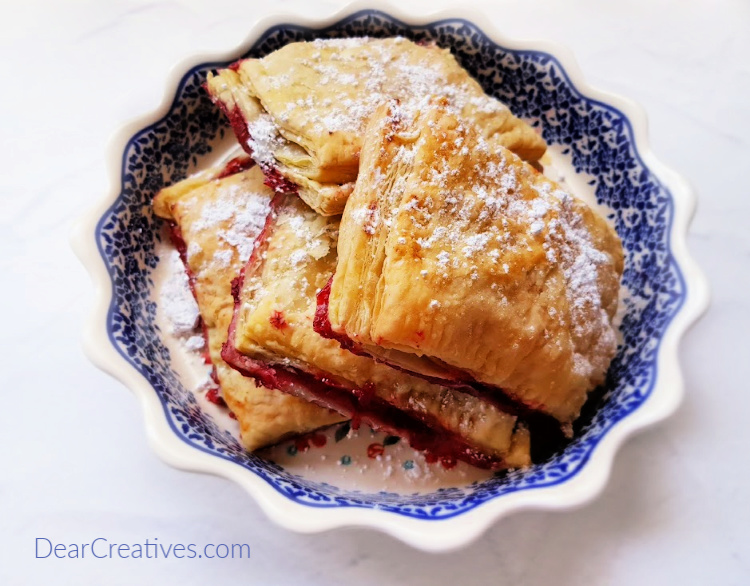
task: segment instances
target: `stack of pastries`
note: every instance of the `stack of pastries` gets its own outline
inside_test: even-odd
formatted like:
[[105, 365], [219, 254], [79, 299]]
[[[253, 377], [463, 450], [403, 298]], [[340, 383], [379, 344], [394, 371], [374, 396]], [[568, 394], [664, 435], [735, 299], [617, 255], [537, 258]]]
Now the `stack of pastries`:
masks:
[[538, 171], [546, 146], [538, 134], [480, 87], [446, 50], [401, 39], [350, 39], [292, 43], [261, 59], [245, 59], [208, 77], [205, 88], [228, 118], [246, 155], [161, 190], [153, 202], [156, 214], [168, 220], [202, 315], [210, 360], [224, 400], [239, 421], [243, 445], [251, 451], [346, 419], [405, 438], [414, 448], [446, 463], [460, 460], [491, 470], [529, 466], [533, 446], [554, 431], [568, 436], [589, 392], [602, 383], [617, 346], [613, 323], [623, 265], [622, 247], [616, 233], [597, 213]]

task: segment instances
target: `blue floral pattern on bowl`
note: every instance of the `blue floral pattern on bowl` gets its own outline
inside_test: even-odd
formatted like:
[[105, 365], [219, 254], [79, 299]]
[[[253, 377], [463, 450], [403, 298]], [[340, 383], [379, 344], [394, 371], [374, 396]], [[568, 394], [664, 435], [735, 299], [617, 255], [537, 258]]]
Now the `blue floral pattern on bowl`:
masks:
[[673, 217], [673, 197], [642, 161], [634, 145], [633, 130], [627, 117], [615, 108], [580, 94], [554, 56], [539, 51], [511, 50], [497, 45], [473, 24], [456, 18], [419, 26], [407, 25], [379, 11], [362, 11], [325, 28], [317, 29], [281, 24], [266, 31], [245, 56], [261, 57], [292, 41], [367, 35], [377, 37], [400, 35], [418, 41], [432, 41], [451, 50], [487, 91], [507, 103], [515, 113], [540, 128], [549, 144], [563, 145], [576, 170], [591, 176], [597, 199], [611, 208], [613, 221], [627, 251], [623, 283], [629, 290], [622, 327], [623, 341], [609, 372], [604, 398], [565, 451], [525, 471], [499, 475], [463, 488], [440, 489], [430, 494], [363, 493], [307, 480], [242, 449], [237, 439], [217, 426], [201, 409], [170, 367], [170, 356], [156, 323], [156, 306], [152, 300], [153, 272], [158, 260], [154, 249], [161, 233], [159, 220], [153, 216], [149, 203], [161, 187], [184, 178], [229, 130], [218, 109], [213, 106], [201, 86], [209, 72], [230, 62], [207, 63], [194, 67], [183, 76], [171, 108], [163, 118], [133, 135], [123, 153], [120, 195], [96, 225], [97, 244], [112, 279], [113, 295], [107, 318], [108, 336], [119, 353], [151, 382], [174, 434], [191, 446], [252, 471], [292, 501], [315, 507], [369, 507], [422, 519], [446, 519], [506, 494], [559, 484], [573, 477], [583, 468], [599, 442], [615, 424], [639, 408], [654, 388], [659, 340], [686, 298], [685, 282], [670, 252], [669, 234]]

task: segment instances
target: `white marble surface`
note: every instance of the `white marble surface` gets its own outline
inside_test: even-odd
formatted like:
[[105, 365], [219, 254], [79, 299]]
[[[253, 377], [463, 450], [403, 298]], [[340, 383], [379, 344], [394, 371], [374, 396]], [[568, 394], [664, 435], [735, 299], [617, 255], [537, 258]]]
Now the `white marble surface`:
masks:
[[[670, 421], [630, 442], [617, 458], [610, 485], [596, 503], [576, 511], [556, 514], [526, 513], [499, 522], [481, 541], [460, 552], [438, 556], [415, 552], [387, 537], [363, 530], [311, 536], [295, 535], [270, 524], [244, 492], [228, 481], [179, 472], [159, 462], [148, 446], [138, 405], [122, 385], [91, 367], [77, 344], [81, 324], [92, 298], [88, 278], [67, 245], [71, 221], [109, 189], [104, 156], [106, 141], [122, 122], [158, 105], [170, 66], [194, 52], [228, 50], [240, 42], [255, 19], [276, 8], [320, 17], [340, 2], [150, 0], [0, 3], [0, 158], [0, 205], [1, 345], [4, 408], [0, 409], [0, 584], [222, 584], [444, 584], [750, 584], [750, 470], [747, 463], [750, 363], [746, 336], [750, 326], [750, 204], [744, 170], [750, 157], [750, 65], [750, 6], [746, 0], [637, 0], [620, 2], [511, 0], [474, 2], [503, 33], [521, 38], [548, 38], [571, 46], [591, 83], [636, 99], [648, 110], [654, 152], [693, 182], [700, 201], [690, 240], [691, 250], [710, 278], [714, 301], [706, 316], [687, 336], [681, 350], [688, 382], [686, 403]], [[39, 536], [66, 543], [90, 541], [100, 536], [125, 544], [156, 538], [163, 542], [248, 542], [254, 550], [251, 560], [35, 560], [34, 539]], [[410, 2], [412, 12], [423, 13], [452, 3], [433, 0]]]

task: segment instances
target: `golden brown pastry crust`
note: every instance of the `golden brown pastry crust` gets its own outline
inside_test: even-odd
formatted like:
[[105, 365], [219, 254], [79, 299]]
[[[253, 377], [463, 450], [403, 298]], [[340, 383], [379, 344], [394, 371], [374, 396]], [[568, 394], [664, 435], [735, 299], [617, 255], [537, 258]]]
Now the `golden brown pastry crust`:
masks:
[[530, 464], [528, 434], [522, 426], [516, 429], [516, 417], [502, 411], [490, 402], [409, 375], [342, 349], [337, 342], [322, 338], [313, 329], [316, 293], [329, 279], [335, 266], [338, 219], [321, 217], [296, 197], [290, 196], [279, 207], [266, 235], [260, 264], [245, 273], [236, 308], [234, 346], [241, 354], [264, 362], [298, 369], [350, 389], [371, 389], [376, 396], [401, 410], [409, 412], [420, 420], [436, 424], [483, 452], [503, 459], [508, 466], [518, 467]]
[[369, 353], [418, 373], [454, 380], [458, 377], [503, 389], [508, 395], [565, 423], [576, 419], [590, 389], [601, 383], [617, 347], [612, 321], [617, 306], [623, 255], [618, 236], [600, 216], [506, 149], [487, 143], [473, 124], [436, 99], [412, 118], [395, 103], [385, 104], [372, 119], [366, 133], [357, 184], [345, 207], [338, 245], [338, 263], [331, 287], [328, 315], [334, 332], [348, 336]]
[[154, 209], [159, 216], [176, 223], [187, 248], [187, 264], [193, 278], [194, 292], [207, 333], [209, 351], [225, 400], [238, 419], [243, 446], [250, 451], [276, 443], [288, 436], [310, 431], [342, 420], [340, 415], [280, 392], [257, 386], [252, 379], [246, 378], [230, 367], [221, 357], [221, 351], [233, 313], [232, 281], [249, 257], [255, 238], [263, 226], [273, 193], [263, 183], [263, 173], [256, 167], [218, 180], [220, 169], [213, 169], [178, 183], [159, 192], [154, 201]]
[[529, 126], [514, 116], [505, 105], [485, 94], [479, 85], [458, 63], [448, 50], [431, 45], [419, 45], [402, 38], [376, 39], [354, 38], [350, 39], [291, 43], [261, 59], [247, 59], [208, 78], [207, 87], [212, 96], [230, 116], [240, 139], [248, 139], [255, 158], [262, 165], [276, 169], [299, 188], [299, 194], [312, 208], [324, 215], [340, 214], [356, 179], [363, 132], [371, 115], [380, 104], [390, 98], [399, 99], [403, 105], [417, 106], [427, 95], [441, 93], [460, 112], [477, 123], [488, 140], [507, 147], [529, 161], [537, 161], [547, 149], [543, 139]]

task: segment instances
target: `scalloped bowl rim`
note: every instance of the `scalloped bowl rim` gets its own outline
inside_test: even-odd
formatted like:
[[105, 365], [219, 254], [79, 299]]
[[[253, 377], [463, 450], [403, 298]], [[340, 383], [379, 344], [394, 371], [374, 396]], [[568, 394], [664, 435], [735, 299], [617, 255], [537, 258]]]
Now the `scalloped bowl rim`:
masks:
[[[640, 106], [626, 98], [593, 88], [586, 83], [570, 51], [566, 48], [548, 41], [511, 39], [495, 30], [482, 15], [464, 9], [436, 12], [417, 17], [388, 4], [374, 10], [369, 4], [355, 2], [325, 18], [311, 19], [283, 11], [258, 20], [240, 46], [225, 52], [195, 55], [171, 68], [162, 102], [155, 111], [126, 123], [111, 141], [108, 150], [110, 193], [83, 216], [74, 227], [71, 242], [76, 253], [91, 275], [95, 287], [94, 305], [84, 328], [83, 344], [86, 354], [95, 365], [128, 386], [139, 399], [144, 414], [147, 436], [154, 451], [167, 463], [182, 470], [214, 474], [237, 482], [251, 494], [268, 517], [287, 529], [307, 533], [354, 526], [379, 529], [415, 547], [429, 551], [447, 551], [464, 546], [477, 538], [501, 517], [523, 510], [564, 510], [583, 505], [600, 494], [607, 483], [615, 454], [629, 436], [668, 417], [677, 409], [683, 397], [684, 385], [678, 358], [678, 345], [682, 336], [709, 305], [708, 283], [687, 250], [686, 236], [696, 205], [696, 196], [685, 179], [657, 159], [648, 146], [646, 117]], [[637, 151], [642, 161], [669, 190], [674, 201], [670, 240], [671, 254], [683, 277], [686, 297], [661, 338], [656, 365], [656, 375], [650, 395], [640, 407], [613, 425], [598, 442], [589, 459], [577, 474], [560, 484], [506, 494], [456, 516], [438, 521], [404, 517], [376, 509], [311, 507], [291, 501], [260, 477], [234, 464], [190, 446], [177, 437], [169, 425], [161, 402], [148, 381], [117, 352], [107, 336], [106, 317], [112, 298], [112, 283], [94, 237], [96, 224], [119, 195], [122, 157], [126, 145], [134, 134], [163, 117], [172, 106], [184, 72], [202, 63], [229, 60], [246, 52], [255, 40], [272, 27], [285, 24], [319, 28], [328, 26], [362, 11], [380, 12], [411, 25], [427, 25], [443, 20], [482, 22], [481, 30], [493, 41], [508, 49], [544, 51], [554, 56], [562, 67], [570, 83], [584, 96], [618, 109], [630, 122]]]

